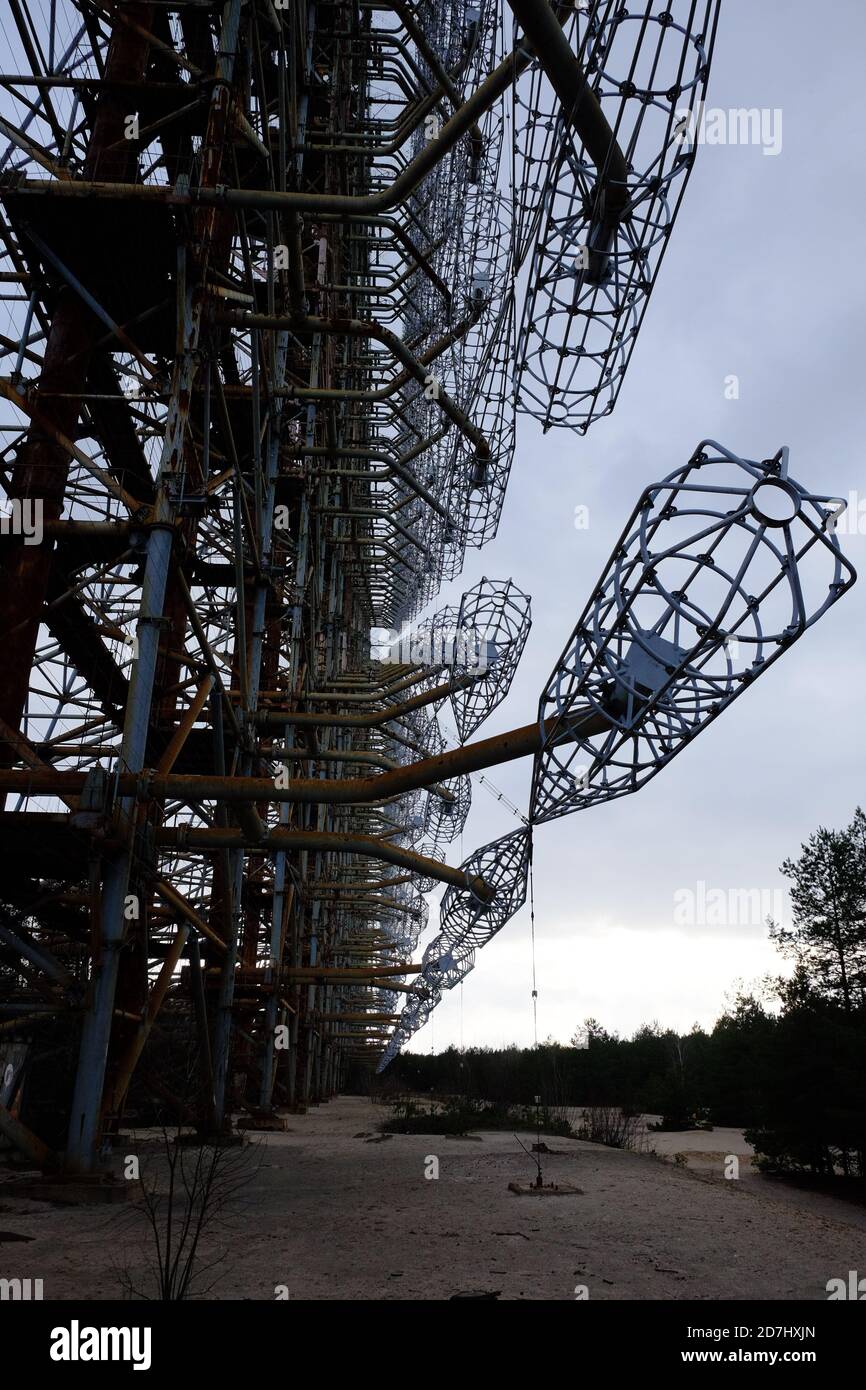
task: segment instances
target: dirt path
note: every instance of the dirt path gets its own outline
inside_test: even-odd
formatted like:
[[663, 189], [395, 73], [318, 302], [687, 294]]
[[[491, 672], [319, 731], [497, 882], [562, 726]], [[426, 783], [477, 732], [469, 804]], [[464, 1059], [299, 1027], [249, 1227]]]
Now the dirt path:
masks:
[[[211, 1298], [270, 1299], [282, 1284], [292, 1299], [445, 1299], [458, 1292], [499, 1290], [503, 1299], [574, 1299], [576, 1286], [585, 1286], [591, 1299], [824, 1299], [827, 1279], [866, 1269], [866, 1229], [862, 1210], [827, 1201], [826, 1212], [775, 1197], [775, 1190], [576, 1141], [547, 1137], [544, 1180], [578, 1184], [584, 1195], [541, 1198], [517, 1197], [507, 1190], [509, 1181], [530, 1181], [534, 1171], [512, 1134], [494, 1133], [463, 1139], [403, 1135], [372, 1143], [355, 1135], [374, 1131], [384, 1112], [361, 1099], [343, 1098], [290, 1121], [290, 1134], [261, 1136], [260, 1165], [245, 1194], [245, 1210], [234, 1231], [206, 1246], [209, 1257], [229, 1248]], [[0, 1276], [43, 1278], [45, 1298], [108, 1298], [120, 1296], [118, 1265], [138, 1271], [148, 1249], [115, 1208], [65, 1207], [7, 1199], [0, 1188], [0, 1230], [32, 1236], [27, 1243], [0, 1243]], [[439, 1161], [439, 1179], [425, 1178], [431, 1156]]]

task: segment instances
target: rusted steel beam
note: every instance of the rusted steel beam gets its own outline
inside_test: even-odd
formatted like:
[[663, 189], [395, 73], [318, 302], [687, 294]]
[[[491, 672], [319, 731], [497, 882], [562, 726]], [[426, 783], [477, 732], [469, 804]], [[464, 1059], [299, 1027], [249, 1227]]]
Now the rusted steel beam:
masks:
[[58, 1166], [58, 1156], [35, 1134], [15, 1117], [4, 1106], [0, 1105], [0, 1133], [16, 1148], [22, 1153], [37, 1167], [46, 1171]]
[[[18, 391], [10, 381], [0, 378], [0, 393], [13, 405], [29, 418], [32, 432], [53, 442], [62, 455], [72, 458], [104, 486], [109, 494], [117, 498], [132, 512], [138, 510], [140, 503], [117, 482], [113, 476], [98, 465], [69, 438], [50, 416]], [[29, 465], [25, 452], [16, 465], [14, 496], [42, 496], [38, 493], [22, 493], [17, 490], [26, 485]], [[47, 513], [44, 517], [44, 528], [47, 534], [52, 534], [57, 517]], [[66, 401], [70, 393], [64, 393], [61, 399]], [[68, 458], [65, 466], [68, 471]], [[53, 394], [46, 391], [46, 396]]]
[[[37, 397], [38, 420], [32, 424], [13, 477], [14, 496], [39, 500], [45, 520], [54, 521], [62, 511], [69, 469], [69, 444], [74, 438], [98, 322], [90, 309], [70, 287], [60, 291], [46, 344]], [[20, 727], [52, 565], [51, 546], [26, 546], [23, 541], [14, 547], [0, 573], [0, 613], [16, 615], [16, 628], [4, 642], [4, 659], [0, 673], [0, 717], [15, 730]], [[128, 107], [108, 86], [100, 92], [83, 171], [85, 180], [121, 181], [128, 175], [133, 148], [123, 138]], [[111, 37], [105, 72], [107, 81], [143, 82], [150, 48], [148, 38], [116, 23]], [[148, 29], [153, 21], [153, 5], [135, 0], [126, 9]], [[42, 392], [51, 399], [40, 405]]]
[[[50, 770], [51, 765], [42, 758], [27, 739], [0, 719], [0, 747], [5, 747], [5, 758], [0, 754], [0, 764], [7, 758], [11, 761], [23, 761], [29, 768]], [[78, 810], [78, 798], [74, 796], [63, 798], [71, 811]]]
[[[371, 777], [338, 779], [296, 779], [283, 788], [275, 786], [273, 778], [194, 775], [121, 774], [117, 780], [119, 794], [145, 798], [186, 800], [194, 804], [211, 800], [231, 804], [274, 802], [329, 804], [377, 802], [462, 775], [535, 754], [556, 731], [556, 720], [532, 723]], [[72, 795], [82, 790], [85, 774], [58, 770], [21, 772], [0, 770], [0, 789], [28, 795]], [[563, 741], [603, 732], [611, 726], [604, 715], [590, 710], [582, 721], [564, 733]]]
[[472, 891], [483, 903], [491, 900], [491, 891], [486, 883], [478, 877], [469, 878], [463, 871], [373, 836], [350, 833], [268, 829], [262, 839], [254, 839], [239, 828], [166, 827], [155, 832], [156, 845], [179, 850], [216, 852], [225, 849], [244, 849], [265, 853], [282, 849], [287, 851], [310, 850], [353, 854], [392, 863], [426, 877]]
[[221, 952], [226, 951], [226, 944], [201, 917], [184, 896], [162, 878], [155, 878], [154, 887], [158, 895], [191, 923], [199, 933]]
[[323, 1035], [329, 1040], [363, 1040], [369, 1042], [386, 1042], [390, 1036], [387, 1032], [379, 1030], [363, 1030], [347, 1032], [336, 1032], [329, 1030]]
[[91, 362], [87, 390], [96, 396], [88, 401], [88, 410], [93, 420], [97, 436], [105, 447], [108, 468], [115, 480], [121, 483], [130, 497], [144, 504], [152, 504], [155, 499], [155, 489], [146, 455], [133, 425], [128, 402], [120, 388], [114, 367], [108, 354], [96, 352]]
[[112, 1067], [110, 1078], [106, 1084], [105, 1109], [107, 1113], [117, 1113], [121, 1108], [134, 1071], [173, 979], [174, 972], [181, 958], [190, 930], [188, 925], [184, 923], [178, 930], [168, 949], [157, 979], [150, 992], [144, 1017], [123, 1054]]
[[337, 1012], [335, 1013], [325, 1013], [311, 1015], [320, 1022], [355, 1023], [361, 1022], [366, 1023], [393, 1024], [399, 1020], [399, 1014], [392, 1014], [365, 1012], [343, 1013]]
[[326, 713], [276, 710], [270, 709], [257, 712], [254, 723], [261, 728], [283, 728], [288, 724], [300, 727], [332, 727], [375, 728], [382, 724], [401, 718], [414, 711], [447, 698], [451, 693], [471, 686], [478, 678], [476, 674], [469, 674], [440, 685], [411, 699], [363, 714]]
[[66, 196], [111, 199], [136, 199], [185, 206], [271, 210], [285, 214], [302, 212], [353, 215], [376, 215], [398, 208], [455, 145], [500, 98], [532, 61], [532, 55], [520, 47], [502, 61], [443, 126], [437, 139], [428, 141], [412, 161], [383, 189], [364, 195], [218, 187], [187, 190], [143, 184], [120, 184], [92, 179], [69, 181], [23, 180], [16, 185], [16, 192], [26, 192], [35, 196]]
[[157, 766], [157, 774], [170, 773], [193, 727], [209, 697], [214, 678], [213, 674], [209, 672], [199, 686], [193, 699], [183, 716], [179, 725], [162, 755]]
[[508, 0], [511, 10], [520, 24], [560, 102], [566, 119], [572, 124], [596, 167], [599, 179], [605, 190], [606, 212], [619, 219], [628, 201], [628, 165], [594, 91], [588, 81], [577, 56], [573, 51], [549, 0]]
[[[262, 315], [241, 310], [237, 313], [220, 315], [219, 321], [251, 329], [286, 329], [347, 337], [371, 338], [384, 344], [405, 369], [401, 377], [382, 391], [353, 392], [335, 388], [285, 388], [285, 393], [298, 399], [333, 400], [352, 398], [366, 401], [371, 404], [386, 398], [401, 384], [413, 379], [423, 386], [427, 385], [430, 373], [426, 358], [417, 359], [396, 334], [374, 321], [345, 318], [322, 318], [294, 315], [286, 317]], [[464, 411], [440, 388], [434, 398], [435, 402], [474, 448], [479, 459], [490, 458], [490, 445], [483, 434]], [[442, 341], [447, 344], [459, 330], [455, 329]]]
[[320, 967], [316, 966], [304, 967], [289, 967], [280, 971], [280, 980], [303, 981], [320, 977], [333, 981], [339, 979], [343, 979], [349, 982], [361, 979], [385, 979], [395, 976], [421, 973], [424, 968], [422, 964], [404, 964], [383, 967], [375, 966], [362, 968]]

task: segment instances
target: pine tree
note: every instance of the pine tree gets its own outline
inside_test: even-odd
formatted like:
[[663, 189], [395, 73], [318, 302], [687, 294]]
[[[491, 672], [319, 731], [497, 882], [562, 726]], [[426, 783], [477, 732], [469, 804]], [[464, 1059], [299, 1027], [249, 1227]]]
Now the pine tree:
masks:
[[795, 960], [801, 989], [806, 982], [814, 995], [841, 1004], [848, 1013], [866, 1001], [866, 816], [858, 809], [854, 823], [842, 832], [819, 828], [802, 846], [798, 859], [786, 859], [780, 869], [791, 881], [792, 924], [789, 928], [773, 921], [769, 922], [770, 935], [784, 953]]

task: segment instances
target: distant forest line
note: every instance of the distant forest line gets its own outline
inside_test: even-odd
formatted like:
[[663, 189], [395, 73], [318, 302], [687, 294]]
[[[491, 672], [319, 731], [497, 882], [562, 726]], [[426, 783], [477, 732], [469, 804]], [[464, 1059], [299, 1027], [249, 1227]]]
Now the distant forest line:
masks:
[[548, 1041], [534, 1048], [450, 1048], [436, 1055], [401, 1054], [389, 1068], [384, 1086], [510, 1105], [531, 1105], [539, 1095], [544, 1106], [618, 1106], [631, 1115], [646, 1112], [662, 1115], [665, 1128], [684, 1129], [701, 1123], [744, 1128], [767, 1170], [864, 1178], [866, 1171], [866, 817], [859, 807], [851, 824], [841, 831], [819, 828], [781, 870], [791, 881], [792, 925], [768, 922], [771, 939], [794, 966], [791, 978], [768, 981], [760, 995], [741, 993], [709, 1032], [696, 1026], [686, 1035], [652, 1024], [641, 1027], [631, 1038], [620, 1038], [589, 1018], [567, 1046]]

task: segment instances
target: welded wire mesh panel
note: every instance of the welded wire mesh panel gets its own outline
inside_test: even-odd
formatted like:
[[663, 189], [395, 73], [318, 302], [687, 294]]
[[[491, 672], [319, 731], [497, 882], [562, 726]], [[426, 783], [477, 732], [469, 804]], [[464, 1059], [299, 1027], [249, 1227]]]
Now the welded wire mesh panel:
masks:
[[426, 799], [424, 837], [439, 852], [443, 846], [452, 843], [464, 830], [471, 806], [471, 783], [468, 776], [457, 776], [439, 784], [444, 796], [435, 791], [429, 791]]
[[662, 768], [778, 658], [842, 595], [855, 579], [831, 524], [839, 509], [835, 499], [813, 494], [788, 476], [788, 449], [761, 463], [742, 459], [712, 441], [701, 443], [688, 463], [645, 491], [542, 694], [538, 718], [546, 736], [534, 767], [531, 820], [543, 821], [635, 791]]
[[475, 945], [469, 940], [452, 943], [448, 942], [439, 934], [427, 946], [422, 957], [423, 971], [423, 978], [431, 988], [440, 990], [451, 989], [468, 975], [474, 967], [475, 959]]
[[[438, 845], [424, 840], [418, 844], [418, 852], [426, 858], [431, 859], [439, 863], [444, 862], [442, 858], [442, 851]], [[437, 880], [430, 876], [419, 873], [413, 876], [413, 882], [418, 892], [422, 894], [430, 893], [437, 885]]]
[[451, 945], [466, 941], [479, 948], [485, 945], [523, 905], [526, 897], [530, 847], [529, 830], [519, 829], [479, 849], [465, 861], [462, 867], [468, 875], [481, 877], [492, 891], [492, 897], [485, 902], [468, 886], [464, 888], [449, 887], [443, 898], [440, 911], [440, 936]]
[[508, 693], [531, 628], [531, 599], [511, 581], [494, 581], [484, 578], [463, 596], [456, 626], [451, 678], [454, 683], [474, 677], [470, 683], [452, 691], [450, 699], [460, 740], [464, 741], [472, 735]]
[[694, 148], [687, 137], [695, 110], [704, 99], [719, 8], [718, 0], [651, 0], [633, 7], [619, 0], [597, 0], [576, 16], [570, 40], [613, 137], [601, 167], [595, 163], [578, 133], [581, 106], [574, 120], [560, 108], [554, 118], [527, 111], [516, 135], [522, 143], [524, 167], [533, 162], [533, 151], [539, 146], [555, 152], [544, 177], [519, 339], [518, 407], [541, 421], [545, 429], [563, 425], [584, 433], [592, 422], [613, 410], [694, 160]]

